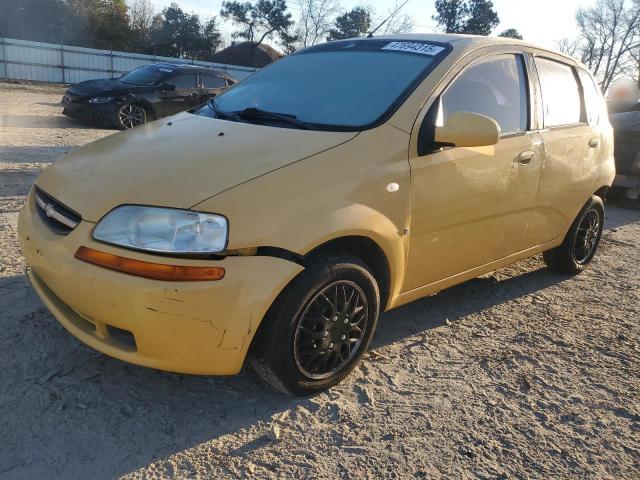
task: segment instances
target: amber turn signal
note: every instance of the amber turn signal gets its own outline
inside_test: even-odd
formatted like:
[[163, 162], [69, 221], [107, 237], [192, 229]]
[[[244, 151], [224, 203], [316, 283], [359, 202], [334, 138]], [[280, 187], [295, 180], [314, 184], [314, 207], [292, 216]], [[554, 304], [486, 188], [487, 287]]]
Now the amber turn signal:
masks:
[[75, 258], [96, 265], [112, 270], [128, 274], [157, 280], [172, 281], [204, 281], [219, 280], [223, 278], [225, 273], [225, 269], [220, 267], [185, 266], [161, 264], [142, 261], [123, 257], [81, 246], [75, 253]]

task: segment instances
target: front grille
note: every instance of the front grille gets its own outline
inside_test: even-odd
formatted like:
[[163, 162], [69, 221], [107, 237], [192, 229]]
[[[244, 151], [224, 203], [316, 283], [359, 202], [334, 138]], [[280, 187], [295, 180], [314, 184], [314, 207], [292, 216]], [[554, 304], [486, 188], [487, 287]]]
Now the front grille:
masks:
[[66, 235], [72, 231], [82, 220], [81, 216], [36, 187], [34, 193], [36, 208], [41, 219], [55, 232], [62, 235]]

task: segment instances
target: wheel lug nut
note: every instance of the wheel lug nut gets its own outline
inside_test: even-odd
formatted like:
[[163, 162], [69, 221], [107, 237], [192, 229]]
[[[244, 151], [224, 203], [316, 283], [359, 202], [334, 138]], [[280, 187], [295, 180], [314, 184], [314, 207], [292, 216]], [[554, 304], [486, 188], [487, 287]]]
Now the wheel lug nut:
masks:
[[338, 316], [337, 315], [333, 317], [333, 320], [334, 322], [338, 320]]
[[328, 348], [331, 349], [332, 349], [334, 345], [333, 343], [329, 343]]
[[328, 331], [324, 331], [323, 334], [323, 338], [326, 338], [328, 335]]
[[341, 336], [341, 340], [343, 340], [343, 341], [346, 339], [346, 335], [344, 334], [342, 335]]
[[349, 321], [348, 317], [347, 319], [346, 317], [343, 322], [345, 324], [347, 324]]

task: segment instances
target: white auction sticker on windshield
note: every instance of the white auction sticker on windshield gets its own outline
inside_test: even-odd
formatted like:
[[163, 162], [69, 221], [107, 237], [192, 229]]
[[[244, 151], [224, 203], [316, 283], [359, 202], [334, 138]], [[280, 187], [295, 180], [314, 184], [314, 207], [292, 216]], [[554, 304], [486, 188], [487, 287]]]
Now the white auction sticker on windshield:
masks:
[[174, 70], [163, 68], [159, 68], [160, 71], [170, 73]]
[[423, 43], [416, 42], [396, 41], [388, 44], [383, 47], [382, 46], [382, 50], [390, 50], [407, 52], [421, 54], [425, 55], [434, 56], [445, 50], [444, 47]]

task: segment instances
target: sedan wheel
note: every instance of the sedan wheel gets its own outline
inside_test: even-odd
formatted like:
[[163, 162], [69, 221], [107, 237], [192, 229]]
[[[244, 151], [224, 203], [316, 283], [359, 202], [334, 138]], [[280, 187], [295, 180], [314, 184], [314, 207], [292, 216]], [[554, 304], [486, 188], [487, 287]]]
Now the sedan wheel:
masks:
[[118, 119], [117, 117], [118, 126], [123, 129], [129, 129], [146, 122], [147, 115], [145, 109], [139, 105], [131, 104], [124, 104], [118, 111]]

